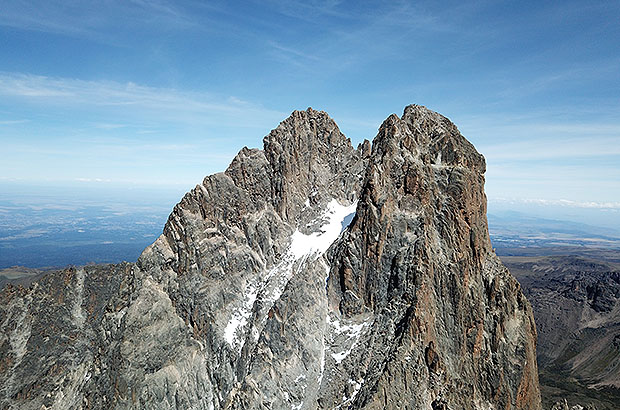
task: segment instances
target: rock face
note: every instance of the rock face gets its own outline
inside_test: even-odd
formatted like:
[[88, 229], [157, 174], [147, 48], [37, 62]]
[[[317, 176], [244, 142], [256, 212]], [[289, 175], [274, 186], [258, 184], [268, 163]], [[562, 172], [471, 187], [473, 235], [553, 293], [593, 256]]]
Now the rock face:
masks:
[[488, 235], [484, 190], [485, 160], [448, 119], [421, 106], [407, 106], [402, 117], [391, 115], [381, 126], [377, 137], [355, 149], [326, 113], [312, 110], [294, 112], [264, 139], [264, 150], [243, 148], [225, 172], [207, 177], [173, 209], [162, 235], [144, 251], [136, 264], [69, 269], [35, 282], [29, 289], [9, 287], [1, 294], [0, 321], [0, 403], [2, 408], [98, 408], [309, 409], [358, 408], [438, 409], [541, 408], [535, 353], [536, 332], [531, 309], [519, 286], [492, 251]]

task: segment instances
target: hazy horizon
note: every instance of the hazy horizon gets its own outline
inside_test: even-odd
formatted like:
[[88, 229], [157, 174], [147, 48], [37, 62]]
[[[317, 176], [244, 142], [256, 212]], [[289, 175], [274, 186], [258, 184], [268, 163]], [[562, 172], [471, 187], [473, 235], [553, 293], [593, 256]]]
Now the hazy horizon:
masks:
[[[103, 263], [115, 263], [123, 261], [135, 261], [145, 247], [149, 245], [162, 233], [164, 225], [173, 207], [194, 185], [185, 187], [119, 186], [103, 183], [97, 189], [83, 182], [76, 182], [72, 187], [65, 184], [22, 183], [3, 182], [0, 198], [0, 269], [17, 265], [36, 268], [53, 266], [82, 265], [90, 262]], [[618, 209], [601, 207], [594, 203], [488, 200], [489, 229], [493, 245], [501, 247], [515, 243], [519, 246], [556, 246], [599, 247], [620, 249], [620, 213]]]

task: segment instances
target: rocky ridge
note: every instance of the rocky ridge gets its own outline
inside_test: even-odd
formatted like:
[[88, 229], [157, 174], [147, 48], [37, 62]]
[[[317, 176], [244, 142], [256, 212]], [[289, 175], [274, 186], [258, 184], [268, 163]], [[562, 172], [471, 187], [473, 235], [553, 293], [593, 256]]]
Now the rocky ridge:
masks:
[[366, 141], [355, 149], [326, 113], [311, 109], [295, 112], [264, 139], [264, 150], [243, 148], [224, 172], [207, 177], [181, 200], [169, 217], [162, 235], [144, 251], [136, 264], [75, 268], [48, 275], [28, 288], [8, 286], [0, 295], [0, 408], [202, 408], [206, 409], [425, 408], [541, 408], [535, 352], [536, 334], [531, 308], [513, 277], [493, 253], [488, 235], [484, 189], [485, 160], [447, 118], [415, 104], [405, 108], [402, 118], [392, 114], [381, 126], [372, 144]]

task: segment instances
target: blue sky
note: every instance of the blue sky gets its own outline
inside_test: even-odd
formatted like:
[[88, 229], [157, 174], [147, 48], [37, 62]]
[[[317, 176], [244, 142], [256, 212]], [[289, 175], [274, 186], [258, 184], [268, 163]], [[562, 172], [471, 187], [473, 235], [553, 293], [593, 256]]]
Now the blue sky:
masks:
[[373, 138], [383, 119], [411, 103], [422, 104], [449, 117], [488, 159], [487, 193], [491, 203], [524, 202], [586, 208], [620, 209], [620, 2], [526, 2], [378, 2], [296, 1], [217, 2], [148, 0], [72, 1], [3, 0], [0, 6], [0, 141], [3, 155], [0, 164], [0, 188], [41, 184], [88, 188], [122, 189], [138, 186], [184, 193], [208, 174], [223, 170], [241, 146], [262, 147], [262, 138], [294, 109], [314, 108], [327, 111], [354, 143]]

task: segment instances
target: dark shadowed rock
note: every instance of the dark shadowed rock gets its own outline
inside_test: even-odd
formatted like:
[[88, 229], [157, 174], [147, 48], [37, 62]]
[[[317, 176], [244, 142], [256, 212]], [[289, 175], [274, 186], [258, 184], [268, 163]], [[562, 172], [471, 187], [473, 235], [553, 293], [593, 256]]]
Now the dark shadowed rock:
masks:
[[407, 106], [402, 118], [392, 114], [382, 125], [372, 145], [366, 141], [355, 150], [326, 113], [313, 110], [296, 111], [264, 139], [264, 150], [243, 148], [225, 172], [206, 177], [175, 206], [161, 236], [145, 250], [135, 265], [91, 267], [51, 274], [28, 289], [9, 287], [2, 294], [0, 348], [1, 405], [9, 408], [148, 408], [257, 409], [374, 408], [431, 409], [540, 408], [535, 350], [536, 333], [530, 306], [519, 286], [492, 251], [487, 228], [484, 184], [485, 160], [448, 119], [421, 106]]

